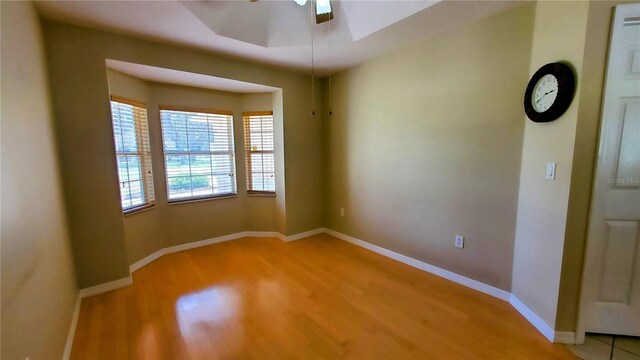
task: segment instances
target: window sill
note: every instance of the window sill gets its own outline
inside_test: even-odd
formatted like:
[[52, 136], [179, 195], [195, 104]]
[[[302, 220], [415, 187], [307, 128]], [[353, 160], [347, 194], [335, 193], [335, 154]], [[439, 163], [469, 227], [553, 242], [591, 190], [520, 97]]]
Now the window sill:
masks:
[[214, 200], [219, 200], [226, 199], [237, 198], [237, 194], [226, 194], [228, 195], [215, 196], [196, 198], [190, 198], [182, 200], [170, 200], [168, 201], [168, 205], [178, 205], [190, 203], [200, 202]]
[[155, 206], [156, 205], [153, 203], [145, 205], [139, 207], [133, 208], [123, 211], [123, 214], [125, 217], [140, 213], [141, 212], [152, 209], [155, 207]]
[[250, 197], [276, 197], [276, 193], [274, 192], [247, 192], [247, 195]]

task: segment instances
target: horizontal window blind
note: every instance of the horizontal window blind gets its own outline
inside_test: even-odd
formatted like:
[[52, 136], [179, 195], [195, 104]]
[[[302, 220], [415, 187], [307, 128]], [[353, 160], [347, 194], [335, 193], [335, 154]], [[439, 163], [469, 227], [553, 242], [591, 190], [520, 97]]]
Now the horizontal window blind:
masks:
[[160, 107], [164, 154], [165, 160], [168, 196], [170, 202], [182, 201], [203, 198], [232, 195], [236, 193], [235, 162], [233, 130], [233, 116], [228, 113], [207, 112], [203, 110], [193, 111], [180, 110], [175, 108]]
[[247, 188], [250, 193], [259, 193], [263, 192], [270, 193], [275, 193], [275, 169], [274, 146], [274, 125], [272, 112], [251, 112], [243, 113], [245, 152], [245, 157], [247, 172]]
[[153, 177], [147, 117], [147, 112], [144, 104], [112, 97], [111, 106], [112, 119], [116, 152], [116, 156], [122, 207], [125, 212], [132, 211], [142, 207], [154, 205]]

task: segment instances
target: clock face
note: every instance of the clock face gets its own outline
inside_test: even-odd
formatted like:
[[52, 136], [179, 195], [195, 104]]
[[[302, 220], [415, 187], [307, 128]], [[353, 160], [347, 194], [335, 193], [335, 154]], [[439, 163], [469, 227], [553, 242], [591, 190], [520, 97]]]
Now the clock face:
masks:
[[550, 74], [547, 74], [540, 78], [534, 87], [531, 99], [531, 104], [534, 110], [539, 113], [542, 113], [548, 110], [554, 103], [558, 95], [558, 81], [556, 77]]
[[575, 89], [575, 79], [573, 70], [568, 64], [557, 62], [547, 64], [538, 69], [531, 78], [527, 85], [524, 96], [524, 109], [528, 118], [535, 122], [550, 122], [560, 117], [569, 107], [572, 101]]

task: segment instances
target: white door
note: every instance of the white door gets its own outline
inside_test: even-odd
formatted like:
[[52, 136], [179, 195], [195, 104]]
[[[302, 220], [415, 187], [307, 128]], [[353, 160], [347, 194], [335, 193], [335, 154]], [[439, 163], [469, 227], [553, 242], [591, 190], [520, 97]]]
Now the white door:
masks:
[[588, 332], [608, 333], [640, 336], [640, 4], [616, 6], [613, 25], [606, 80], [599, 148], [583, 281], [584, 329]]

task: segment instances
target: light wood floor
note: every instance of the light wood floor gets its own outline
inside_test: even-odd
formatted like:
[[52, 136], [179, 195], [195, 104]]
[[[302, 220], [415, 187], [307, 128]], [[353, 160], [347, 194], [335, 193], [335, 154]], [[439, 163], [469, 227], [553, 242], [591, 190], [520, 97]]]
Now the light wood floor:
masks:
[[82, 303], [72, 355], [76, 359], [125, 359], [129, 358], [164, 359], [224, 359], [228, 358], [287, 359], [295, 358], [318, 359], [354, 358], [391, 359], [575, 359], [563, 345], [552, 345], [507, 303], [397, 262], [326, 235], [319, 235], [291, 243], [271, 238], [246, 238], [165, 256], [134, 273], [132, 286], [84, 299]]

